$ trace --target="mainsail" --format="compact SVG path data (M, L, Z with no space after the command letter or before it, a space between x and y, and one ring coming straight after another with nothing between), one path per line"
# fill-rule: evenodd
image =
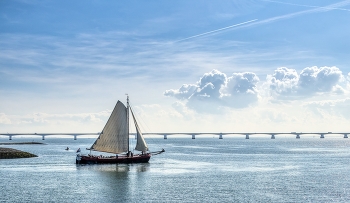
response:
M139 127L137 123L133 112L131 108L130 108L133 118L136 130L137 136L137 143L135 148L136 150L145 152L148 151L148 147L144 139Z
M127 112L128 110L122 102L118 101L111 115L101 133L95 142L91 147L92 150L111 153L115 153L116 154L128 151L129 141L129 132L127 118L128 120Z

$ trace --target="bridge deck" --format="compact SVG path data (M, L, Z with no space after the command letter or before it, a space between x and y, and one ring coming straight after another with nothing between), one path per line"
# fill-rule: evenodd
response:
M296 138L299 139L301 134L302 135L319 135L321 139L322 138L325 138L325 135L344 135L344 138L348 138L348 134L350 134L350 132L218 132L220 133L214 132L157 132L153 133L143 133L143 135L159 135L164 136L164 140L165 138L166 140L169 135L191 135L194 140L196 136L205 135L218 135L219 139L223 139L223 135L244 135L246 139L249 139L250 134L251 135L270 135L271 139L275 139L276 135L295 135ZM44 140L46 136L73 136L75 140L76 140L78 136L90 135L94 135L98 136L100 134L98 133L0 133L0 136L8 136L11 141L13 136L41 136L43 140ZM130 133L130 135L134 136L137 134L135 133Z

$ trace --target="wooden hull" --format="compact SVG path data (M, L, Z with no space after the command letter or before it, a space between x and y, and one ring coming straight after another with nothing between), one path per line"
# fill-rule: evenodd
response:
M111 157L91 156L87 156L83 155L77 156L76 163L77 164L116 164L121 163L125 164L134 163L145 163L149 162L151 155L149 154L145 154L147 155L136 155L132 157L122 156L115 157Z

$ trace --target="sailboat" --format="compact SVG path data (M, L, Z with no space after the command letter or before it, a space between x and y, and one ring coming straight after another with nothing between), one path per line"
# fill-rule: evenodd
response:
M129 96L127 96L127 104L126 108L122 102L118 101L115 106L105 126L99 136L90 148L90 155L81 155L79 150L76 157L76 164L94 164L117 163L145 163L149 162L152 154L149 150L146 142L138 125L133 112L129 104ZM129 111L131 112L136 130L136 137L137 139L135 149L141 153L135 154L129 149ZM92 155L91 151L96 151L109 153L113 154L112 156ZM153 152L153 154L159 154L165 151L163 149L158 152Z

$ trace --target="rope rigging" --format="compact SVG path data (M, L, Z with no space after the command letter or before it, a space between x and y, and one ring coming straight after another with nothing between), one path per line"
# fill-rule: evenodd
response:
M140 122L138 122L139 127L141 127L141 129L146 129L150 131L151 132L152 132L149 127L146 123L142 118L143 117L138 116L137 112L133 111L135 119ZM147 139L150 139L157 147L161 148L158 142L154 139L151 138L153 137L147 137ZM153 155L157 155L162 153L166 151L162 148L163 149L159 151L149 152ZM130 107L133 106L130 101L129 103ZM136 131L135 133L137 133ZM145 126L147 127L144 127ZM145 135L144 136L145 138Z

